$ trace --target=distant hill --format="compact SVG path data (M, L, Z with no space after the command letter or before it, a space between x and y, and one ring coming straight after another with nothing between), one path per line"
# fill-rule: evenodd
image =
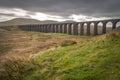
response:
M40 21L35 19L21 18L16 18L14 19L2 22L0 22L0 26L6 26L10 25L8 26L13 25L20 25L33 24L38 24L51 23L56 23L57 21L48 20L46 21Z

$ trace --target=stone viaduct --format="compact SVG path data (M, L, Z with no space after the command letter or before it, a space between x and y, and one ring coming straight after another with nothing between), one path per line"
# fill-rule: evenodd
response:
M80 22L66 23L57 23L43 24L28 25L21 25L17 26L22 30L29 31L34 31L48 33L61 33L68 34L73 35L71 34L75 35L91 35L90 28L91 30L91 24L94 24L93 33L94 35L98 35L98 24L101 23L102 23L103 27L102 25L102 34L105 34L106 32L106 24L109 22L113 23L112 24L112 29L115 29L116 27L116 25L119 21L120 23L120 19L108 19L106 20L92 21ZM84 27L85 29L84 25L87 24L86 33L87 34L84 34ZM80 26L80 28L77 27ZM79 30L79 34L78 32Z

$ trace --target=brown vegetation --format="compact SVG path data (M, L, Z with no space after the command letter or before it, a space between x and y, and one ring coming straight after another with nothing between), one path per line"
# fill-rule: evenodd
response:
M89 41L92 39L90 38L81 38L78 36L73 36L69 35L69 37L67 34L67 36L63 34L51 34L53 33L49 34L50 33L46 34L37 32L30 32L18 31L20 30L16 31L10 31L2 29L0 29L0 38L1 36L0 41L0 62L4 61L3 57L12 56L12 57L15 56L29 57L31 57L37 54L39 54L45 51L50 50L51 50L65 44L70 44L74 42L75 43L79 43Z

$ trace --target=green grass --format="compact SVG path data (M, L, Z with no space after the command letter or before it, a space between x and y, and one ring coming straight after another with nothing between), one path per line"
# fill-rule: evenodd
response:
M25 75L25 77L21 80L120 80L120 57L120 35L119 33L116 34L108 34L107 36L103 36L102 39L100 39L92 41L86 43L71 45L73 46L60 47L53 51L47 52L36 57L35 59L35 63L39 65L39 67L37 69L30 73Z
M77 44L75 43L76 44L69 43L71 44L66 44L68 42L64 42L65 46L62 46L62 45L53 51L46 52L34 58L34 60L26 60L27 58L24 59L20 58L14 58L6 60L3 64L0 64L0 80L120 80L120 55L120 33L109 33L109 34L102 36L96 38L96 40L91 39L91 41L86 42ZM32 36L42 36L40 37L51 40L47 37L60 37L70 39L73 37L77 38L77 36L69 35L69 36L66 34L61 34L51 33L53 34L48 33L30 32L23 31L26 35L32 37L29 39L33 39L34 37ZM11 46L0 44L0 48L1 54L10 50L11 50ZM13 33L12 34L5 32L4 34L1 32L0 36L3 37L6 35L6 37L12 35ZM85 38L91 38L91 36L79 36L85 40ZM5 43L7 42L11 43L10 41L6 41Z

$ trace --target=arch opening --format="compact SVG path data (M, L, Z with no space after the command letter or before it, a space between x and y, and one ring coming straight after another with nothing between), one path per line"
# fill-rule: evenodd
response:
M53 33L53 25L51 25L51 33Z
M107 33L111 31L112 29L113 23L110 21L106 23L106 31Z
M119 20L116 24L116 28L120 27L120 22Z
M68 33L69 25L70 24L67 24L67 35L69 32Z
M86 35L87 33L87 28L88 24L86 23L84 23L83 26L84 33L82 33Z
M71 34L73 34L74 24L71 24Z
M101 22L100 22L97 24L98 28L98 35L101 34L102 34L103 23Z
M58 33L60 33L60 24L58 24Z
M91 35L94 35L94 29L95 25L96 24L92 23L90 25L90 31Z

